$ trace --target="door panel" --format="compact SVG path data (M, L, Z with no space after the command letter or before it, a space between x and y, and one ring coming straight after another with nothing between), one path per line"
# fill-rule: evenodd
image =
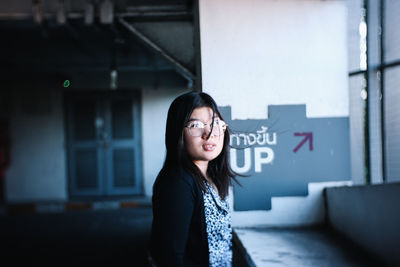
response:
M73 118L74 126L73 139L76 141L85 141L90 140L94 141L96 138L96 131L94 122L96 115L96 105L95 101L89 99L85 101L80 101L73 104Z
M97 98L90 96L71 96L66 98L67 140L68 169L69 189L71 196L84 196L89 195L94 196L98 196L102 194L102 181L103 171L101 167L102 163L102 148L99 144L99 138L100 130L96 125L96 118L100 116L100 106Z
M77 189L83 189L88 188L95 189L99 186L97 176L98 178L98 154L96 149L79 149L75 151L74 159L75 163L75 169L76 185Z
M139 117L139 107L137 98L127 98L123 96L114 95L106 104L106 115L107 126L109 126L106 143L108 154L106 152L108 173L109 194L140 194L142 185L140 178L141 174L140 154L141 148Z
M134 114L133 113L132 104L133 104L131 100L118 100L112 102L111 108L112 128L112 135L113 139L128 139L133 138L133 118Z
M130 187L135 185L134 168L134 164L132 164L134 161L134 149L114 149L113 154L113 168L114 172L113 174L114 178L114 182L113 187Z

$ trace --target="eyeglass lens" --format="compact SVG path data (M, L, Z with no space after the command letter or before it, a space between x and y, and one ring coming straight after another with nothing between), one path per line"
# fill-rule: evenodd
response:
M205 125L202 123L197 122L188 126L189 129L189 133L193 136L197 136L195 137L202 136L205 130ZM215 123L212 131L212 135L217 136L219 136L223 134L224 130L224 122L220 121L218 122L220 123Z

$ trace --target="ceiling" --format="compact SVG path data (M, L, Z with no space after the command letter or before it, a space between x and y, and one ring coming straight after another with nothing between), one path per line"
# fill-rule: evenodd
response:
M190 14L193 6L193 0L2 0L0 3L0 19L19 19L37 16L42 18L57 17L61 18L64 14L68 18L73 18L85 16L106 16L107 11L111 9L115 16L142 17L159 17L184 16Z
M117 68L120 73L119 77L125 79L120 83L125 84L139 83L160 83L154 80L165 79L166 75L175 81L181 79L192 84L196 78L196 60L195 49L196 35L192 0L89 0L0 0L0 34L5 37L1 44L0 56L3 58L0 69L10 77L24 75L24 77L46 77L53 73L57 78L70 76L87 78L108 77L109 68ZM182 78L173 77L175 73ZM90 84L89 80L81 84ZM101 84L107 83L105 78Z

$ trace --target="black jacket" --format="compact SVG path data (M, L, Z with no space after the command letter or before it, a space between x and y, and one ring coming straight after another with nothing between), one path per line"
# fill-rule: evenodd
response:
M181 169L171 169L161 171L154 184L152 201L153 205L153 218L152 231L150 243L150 253L159 266L209 266L209 254L204 211L203 193L201 187L191 174Z

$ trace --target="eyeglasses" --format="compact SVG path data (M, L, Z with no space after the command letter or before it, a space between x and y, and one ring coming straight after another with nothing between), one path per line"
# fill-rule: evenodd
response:
M189 134L194 137L199 137L203 135L205 131L205 126L208 125L198 120L188 122L186 128L188 128ZM218 136L219 136L223 135L227 127L227 125L224 121L216 119L213 123L212 131L211 135ZM209 125L210 127L211 129L211 125Z

